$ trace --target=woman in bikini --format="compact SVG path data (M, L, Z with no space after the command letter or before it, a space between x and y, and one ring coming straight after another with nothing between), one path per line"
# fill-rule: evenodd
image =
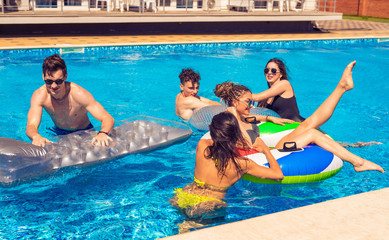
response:
M223 199L229 187L233 185L245 174L249 174L257 177L279 181L283 179L283 174L277 162L270 152L270 150L259 137L249 148L241 132L238 121L234 115L228 112L223 112L214 116L209 127L210 131L211 139L201 139L198 144L196 154L196 162L194 174L194 181L181 189L176 189L174 197L170 201L171 204L189 218L199 221L213 218L222 217L226 214L225 209L228 205L221 199ZM256 164L252 161L237 154L237 148L247 149L251 148L266 155L270 168L263 167Z

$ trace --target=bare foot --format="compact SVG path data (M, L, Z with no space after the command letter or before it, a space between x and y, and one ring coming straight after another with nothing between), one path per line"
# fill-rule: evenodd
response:
M370 170L374 170L378 171L382 173L386 172L385 171L382 167L370 161L364 159L362 165L358 166L354 166L355 171L358 172L366 171Z
M356 63L356 61L354 61L347 65L347 66L343 73L341 80L339 82L339 86L345 90L346 91L353 89L353 83L352 74L352 70Z

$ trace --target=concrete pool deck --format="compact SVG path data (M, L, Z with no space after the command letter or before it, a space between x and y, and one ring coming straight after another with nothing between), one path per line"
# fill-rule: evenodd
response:
M245 239L253 240L263 239L270 240L277 239L282 240L313 239L317 240L340 239L348 240L353 239L368 239L370 240L387 239L389 235L389 188L383 189L332 200L298 208L241 221L195 231L164 238L167 240L214 240L221 239L226 240Z
M187 240L195 239L284 239L386 239L389 235L389 188L360 194L339 199L332 200L312 205L237 222L204 229L180 235L165 238L170 240L179 239ZM246 34L227 34L203 35L199 34L187 35L112 35L106 36L102 35L94 36L62 36L58 35L50 36L0 36L0 49L51 48L99 46L131 45L166 44L214 42L265 41L297 40L334 39L369 38L381 38L385 41L389 41L389 23L380 23L345 20L331 20L329 21L317 21L320 31L308 33Z

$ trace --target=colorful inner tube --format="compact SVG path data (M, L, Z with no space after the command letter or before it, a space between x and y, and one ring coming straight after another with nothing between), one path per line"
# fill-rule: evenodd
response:
M247 174L242 177L242 179L256 183L273 184L287 184L304 183L321 181L329 178L337 174L341 169L343 165L343 161L333 154L316 145L310 145L298 151L292 151L282 152L276 149L271 150L271 152L278 162L284 175L284 179L279 182L255 177ZM247 155L242 154L259 165L269 167L264 154L246 152Z
M343 162L340 158L316 145L308 145L306 147L294 150L272 149L271 152L278 162L284 175L284 179L280 182L264 179L245 174L242 179L256 183L269 184L289 184L315 182L327 179L337 174L343 166ZM286 124L282 126L270 122L267 122L259 124L260 134L261 137L270 148L274 148L280 139L295 129L300 123ZM239 150L240 154L245 157L264 167L269 167L267 160L264 154L256 152L255 150L249 151ZM206 139L210 137L209 132L202 137Z

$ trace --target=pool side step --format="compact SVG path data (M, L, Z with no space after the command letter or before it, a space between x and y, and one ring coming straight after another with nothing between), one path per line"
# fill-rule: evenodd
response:
M379 38L378 40L379 44L381 42L389 42L389 38Z
M60 48L60 54L63 55L61 54L76 53L83 53L85 52L85 48L81 47L82 48L78 47L71 47L67 48Z

